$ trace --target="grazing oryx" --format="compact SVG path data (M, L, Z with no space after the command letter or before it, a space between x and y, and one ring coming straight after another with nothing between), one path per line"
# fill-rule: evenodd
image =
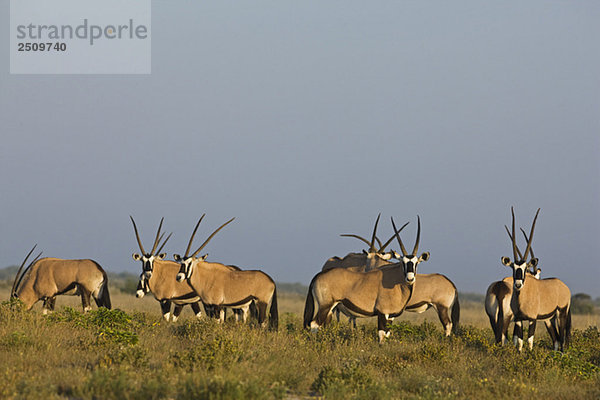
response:
M235 270L221 263L208 262L196 256L221 229L234 220L234 217L215 230L195 252L189 255L193 240L204 214L196 225L190 239L184 257L175 253L174 258L181 266L176 278L180 283L187 279L188 283L205 304L216 306L220 308L220 322L224 321L223 307L245 310L243 316L245 322L250 305L254 301L258 310L258 323L264 327L267 321L267 309L269 314L268 320L270 329L277 330L278 324L277 294L274 281L264 272L257 270Z
M403 312L410 299L415 281L418 263L429 260L429 252L423 253L420 257L416 256L418 249L420 234L420 218L418 218L418 226L416 242L411 254L406 253L397 229L392 218L392 223L396 237L403 252L400 262L378 269L367 272L358 272L341 268L337 268L318 273L312 280L309 287L304 312L304 328L314 330L330 321L332 309L340 303L354 315L363 317L372 316L378 316L378 334L380 343L390 334L388 323Z
M11 292L11 298L18 298L23 302L28 310L32 308L35 303L40 300L44 300L43 313L53 310L55 302L55 295L80 295L84 312L91 310L91 297L93 297L98 307L111 308L107 274L97 262L88 259L78 260L67 260L55 258L45 258L39 259L39 255L30 263L23 273L19 275L28 258L34 250L32 249L17 272Z
M530 267L537 267L538 259L532 257L528 263L527 258L530 252L535 225L540 209L537 210L531 229L525 252L520 256L516 242L514 209L511 207L512 217L512 227L513 261L508 257L502 257L502 263L513 270L513 293L511 299L511 307L517 327L516 332L518 350L522 351L523 341L523 332L520 328L522 321L529 321L533 322L537 320L555 319L556 338L553 338L554 349L562 351L569 346L571 331L571 311L570 307L571 295L569 288L557 278L537 279L527 279L526 270ZM536 324L530 324L528 331L528 342L531 349Z
M506 344L509 325L513 315L510 305L513 291L513 277L506 277L501 281L492 282L487 290L485 300L485 309L495 336L495 340L497 344ZM537 266L535 269L528 269L526 272L529 276L539 280L542 269ZM554 338L549 321L545 321L550 337ZM512 236L506 225L505 228L512 243ZM513 339L517 341L517 336L513 333ZM530 254L534 257L532 248L530 248ZM519 258L523 257L517 248ZM527 241L527 237L524 231L521 229Z
M157 251L158 244L162 239L161 230L164 219L161 219L151 252L147 253L142 245L138 230L134 219L130 216L141 254L135 253L132 256L134 260L142 262L142 272L136 294L138 298L143 297L146 293L151 292L160 304L163 317L166 321L176 321L185 305L189 304L197 318L201 317L200 299L186 282L181 283L176 281L176 277L179 270L179 264L173 261L164 260L166 253L160 253L166 243L171 235L168 236ZM171 303L175 305L172 315L171 313Z

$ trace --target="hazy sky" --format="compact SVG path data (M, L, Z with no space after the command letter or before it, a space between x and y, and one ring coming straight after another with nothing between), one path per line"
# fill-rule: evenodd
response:
M234 215L237 219L218 234L206 248L210 260L262 269L278 281L307 283L329 257L362 249L360 241L337 236L343 232L369 236L376 215L381 211L380 237L391 236L390 215L399 223L411 221L402 237L412 249L418 213L422 221L421 251L431 251L431 260L420 265L420 272L440 272L451 278L462 291L483 293L489 283L509 274L499 258L513 255L503 225L510 223L510 205L515 205L518 225L529 227L536 209L541 206L533 247L545 277L559 276L573 291L600 296L600 162L600 1L427 1L292 1L212 2L162 0L152 2L152 74L147 76L9 75L9 1L0 1L0 86L0 267L19 263L35 242L46 256L96 259L106 270L139 272L142 266L130 257L138 249L128 215L134 217L149 248L160 217L165 216L165 230L175 232L166 248L169 256L183 251L198 216L207 213L196 240L198 246L211 231Z

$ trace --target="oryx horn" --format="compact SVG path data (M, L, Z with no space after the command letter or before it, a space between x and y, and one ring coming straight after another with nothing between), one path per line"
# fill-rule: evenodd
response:
M511 240L511 244L514 240L513 237L509 230L509 229L505 224L505 229L508 235ZM523 259L523 256L517 246L516 249L516 250L520 259Z
M385 244L381 245L380 250L379 248L379 253L382 253L385 249L393 240L396 236L396 234L395 234L390 237L390 238ZM398 234L399 233L411 222L407 222L398 230Z
M172 235L172 233L170 233L161 245L159 249L157 250L156 254L160 254L165 245ZM161 234L161 240L164 235L164 232L162 236Z
M157 232L155 240L153 246L151 254L154 255L157 247L160 240L160 233L164 219L164 217L162 217Z
M376 252L376 250L374 245L376 237L376 234L378 223L380 219L381 213L379 213L375 223L371 241L370 244L369 252Z
M191 257L195 257L208 243L220 230L235 219L235 217L228 221L223 224L210 235L205 241L191 256Z
M418 227L416 241L413 250L412 255L415 256L417 255L420 239L421 226L420 223L420 216L418 216Z
M136 237L139 247L143 255L147 254L146 253L141 242L137 228L136 224L132 216L130 214L130 218L133 224Z
M539 207L534 218L531 229L529 237L529 239L527 242L527 247L524 253L525 259L531 248L532 240L533 238L534 230L537 218L540 211L540 209Z
M515 222L514 207L511 206L512 222L512 233L511 235L513 247L513 260L516 261L519 252L516 244L515 227Z
M524 237L527 243L528 241L529 243L529 239L526 233L523 228L520 228L521 232L522 232ZM529 250L532 259L535 258L532 247L531 246Z
M192 234L185 252L184 258L188 256L194 237L201 222L205 216L205 212L200 218L197 223Z
M37 244L35 244L25 258L17 271L11 290L10 298L14 297L17 287L21 280L19 277L21 272L29 257L33 252L37 246ZM33 262L34 262L38 259L41 254L41 251L40 254L35 258ZM27 271L24 271L23 273L23 274Z
M393 219L393 217L391 217L391 220L393 228L395 233L394 235L397 239L404 257L405 255L406 257L407 253L406 250L402 241L399 234L399 230L396 228L395 223ZM406 225L407 224L403 225L406 226Z

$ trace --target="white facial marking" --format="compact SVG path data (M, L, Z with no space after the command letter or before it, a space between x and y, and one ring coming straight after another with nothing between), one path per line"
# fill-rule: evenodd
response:
M185 280L185 274L182 273L178 273L176 279L179 282L181 282Z
M415 278L415 274L412 272L408 272L406 277L408 281L413 281Z
M137 290L136 292L136 296L137 298L141 298L144 297L145 294L143 290Z

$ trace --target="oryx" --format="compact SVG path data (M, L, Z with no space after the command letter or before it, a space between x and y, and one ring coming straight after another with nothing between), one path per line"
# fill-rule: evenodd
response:
M562 351L569 346L571 331L571 311L570 307L571 295L569 288L563 282L556 278L539 279L528 279L527 269L531 267L536 268L538 264L538 259L533 257L527 262L531 247L535 225L540 209L537 210L531 229L525 252L520 256L516 242L514 208L511 208L512 216L512 229L513 261L508 257L501 257L502 264L511 268L513 272L513 292L511 298L511 308L514 315L515 324L520 328L522 320L533 322L537 320L555 319L556 338L553 338L554 349ZM523 329L516 329L516 342L518 350L522 350L523 342ZM530 324L528 331L528 343L531 348L536 324Z
M194 291L202 300L206 304L212 305L220 308L220 322L224 321L223 307L245 310L243 316L245 322L250 304L254 301L258 310L258 321L261 326L266 326L268 312L269 329L278 330L278 320L277 296L275 283L267 274L259 270L235 270L221 263L208 262L201 258L196 257L214 236L224 227L236 218L233 218L223 224L210 235L196 251L189 255L195 234L204 216L204 214L197 223L191 236L184 257L174 253L174 259L181 264L176 279L180 282L187 281Z
M136 238L141 254L133 253L132 256L134 260L142 262L142 272L136 293L137 298L143 297L146 293L151 292L160 304L163 317L166 321L176 321L185 305L189 304L197 318L201 318L201 312L200 299L186 282L177 282L175 278L179 270L179 264L174 261L164 260L166 253L161 253L164 246L169 239L171 235L166 238L157 250L162 237L161 230L164 218L161 219L152 248L150 252L146 252L142 244L134 218L130 216L133 225ZM171 315L171 304L175 305Z
M35 245L23 262L16 275L11 292L11 298L18 298L23 302L28 310L32 308L35 303L40 300L44 300L43 313L45 314L54 308L56 295L80 295L84 312L91 310L91 297L93 297L98 307L111 308L107 274L98 263L90 259L72 260L53 258L43 258L39 259L39 255L31 262L21 275L21 271L27 260L35 248Z
M429 252L417 257L420 234L420 220L418 216L418 225L416 242L411 254L406 253L397 229L392 218L392 223L396 237L403 253L399 263L394 264L366 272L358 272L342 268L336 268L318 273L312 280L309 287L304 312L304 329L316 330L330 320L332 310L336 305L341 304L354 315L363 317L378 316L378 335L380 343L390 334L388 324L403 312L410 299L415 281L418 263L429 260Z
M410 300L404 311L421 313L430 308L434 308L447 336L457 331L460 315L460 307L457 288L450 279L441 274L435 273L431 274L417 274L417 282L413 286L413 292ZM365 272L377 268L381 268L391 264L390 256L399 260L403 256L393 250L384 254L384 250L395 236L394 234L383 246L376 236L377 223L379 219L378 215L372 237L371 242L357 235L344 235L358 238L369 245L369 251L361 253L351 253L343 259L337 259L343 261L352 256L352 260L356 260L354 265L349 262L345 264L340 262L338 267L349 268L358 272ZM334 310L339 321L338 310L349 316L351 322L356 328L356 317L352 316L342 305L337 305ZM326 266L333 265L331 257L322 269L324 272ZM377 239L381 248L376 250L374 243ZM401 227L398 233L403 230L408 223ZM363 261L362 266L357 260Z
M513 277L506 277L502 280L493 282L488 288L486 292L485 303L485 309L489 319L491 327L494 333L496 344L506 344L509 325L513 315L510 305L513 291ZM526 273L535 279L539 279L541 274L541 268L536 266L534 269L527 269ZM549 325L550 321L545 321L549 333L552 338L554 337ZM512 236L506 225L505 227L512 244ZM530 247L530 253L534 259L532 247ZM517 248L519 258L523 258ZM516 340L517 336L513 333L513 339ZM527 241L526 233L521 229Z

